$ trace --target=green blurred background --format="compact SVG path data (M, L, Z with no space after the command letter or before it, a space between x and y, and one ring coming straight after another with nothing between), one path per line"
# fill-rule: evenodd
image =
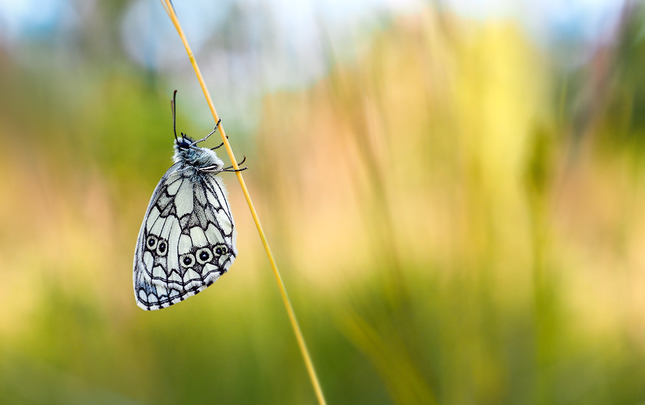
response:
M329 404L645 404L645 7L641 1L414 1L361 0L296 2L176 0L175 5L237 156L248 156L246 179L280 267ZM148 313L136 307L132 289L132 261L136 237L152 190L171 162L172 124L169 103L173 89L178 89L178 129L196 137L208 133L214 123L177 35L158 1L0 0L0 404L312 404L316 401L270 269L235 176L224 174L239 232L239 256L228 275L197 296L171 308Z

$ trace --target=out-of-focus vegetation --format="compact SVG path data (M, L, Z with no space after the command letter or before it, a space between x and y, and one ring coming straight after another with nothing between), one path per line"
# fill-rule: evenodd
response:
M369 41L349 36L358 46L353 58L344 54L332 28L320 21L319 47L325 51L327 71L304 84L258 90L245 100L234 85L237 69L250 69L232 62L227 73L209 63L247 50L254 24L245 17L245 6L230 7L225 31L214 33L197 55L207 80L215 83L214 98L236 153L249 157L246 178L274 250L330 404L635 404L645 400L645 113L645 8L627 1L617 28L595 43L585 43L584 62L574 65L537 43L512 19L472 20L427 6L412 13L384 15L369 33ZM171 163L172 127L169 104L172 89L179 88L178 128L192 135L205 134L213 123L200 124L205 108L184 54L167 64L173 68L140 67L123 53L130 36L119 31L128 3L76 3L76 31L58 31L56 38L34 36L0 42L0 404L166 403L315 403L315 399L271 273L234 176L225 176L239 232L239 257L228 274L203 293L169 309L147 313L136 307L132 291L132 260L138 229L154 185ZM242 104L238 110L226 106L229 99Z

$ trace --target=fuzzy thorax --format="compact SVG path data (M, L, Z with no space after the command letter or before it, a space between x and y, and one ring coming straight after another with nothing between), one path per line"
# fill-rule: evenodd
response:
M174 148L175 152L173 156L173 162L178 163L198 169L201 168L209 168L208 172L218 172L222 170L224 166L223 162L212 149L201 148L194 145L194 140L184 136L178 139L175 143Z

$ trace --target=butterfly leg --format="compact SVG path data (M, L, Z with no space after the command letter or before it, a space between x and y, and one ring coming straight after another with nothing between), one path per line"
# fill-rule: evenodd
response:
M219 149L220 147L224 146L224 145L223 141L221 144L215 147L209 149L214 150ZM228 139L228 135L226 135L227 140Z
M193 142L193 145L195 145L208 139L212 134L216 132L221 122L221 118L220 118L217 123L214 129L207 135L203 138L199 140ZM217 148L221 147L221 145L217 147Z
M221 171L226 172L240 172L248 169L248 167L238 168L240 169L234 169L231 167L229 168L225 168Z
M249 169L247 168L249 167L245 167L237 169L233 169L233 166L230 166L225 168L221 170L223 171L230 172L237 172L245 170ZM244 156L242 160L238 164L237 163L238 167L243 164L246 160L246 156Z

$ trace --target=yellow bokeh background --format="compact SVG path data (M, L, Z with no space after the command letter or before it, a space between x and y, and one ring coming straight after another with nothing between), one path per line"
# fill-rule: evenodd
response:
M259 125L251 131L235 118L223 121L237 155L246 155L249 168L244 174L292 300L329 403L381 404L634 404L645 401L645 228L644 137L645 48L642 7L634 4L611 39L592 44L585 63L570 68L538 44L512 19L470 19L428 4L412 13L395 14L364 43L355 38L355 58L337 57L331 35L324 44L329 70L306 86L263 92L253 113ZM176 60L177 71L146 71L117 51L94 48L108 28L86 23L75 63L35 42L0 46L0 238L0 403L315 403L315 398L267 261L235 176L223 174L238 229L239 256L227 275L199 295L169 309L147 313L136 307L132 291L132 259L138 230L153 188L170 164L173 131L168 99L179 75L193 88L179 92L178 127L193 136L210 131L192 119L192 105L205 110L190 79L187 58ZM197 61L209 59L209 47L197 54ZM227 102L225 95L215 94L215 105Z

